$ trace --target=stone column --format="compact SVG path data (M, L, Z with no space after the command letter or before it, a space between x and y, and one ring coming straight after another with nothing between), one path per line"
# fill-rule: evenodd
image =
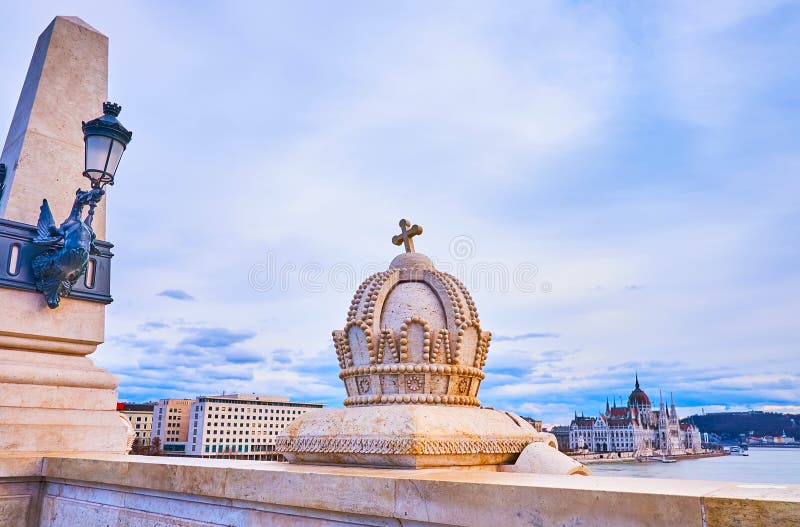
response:
M96 367L88 357L104 339L105 305L64 297L58 309L48 309L41 293L0 288L0 457L62 453L125 452L128 429L115 409L117 380L115 376ZM39 37L0 161L8 168L4 194L0 203L0 214L4 219L36 225L42 199L47 198L58 224L69 213L76 189L89 187L88 181L81 176L84 164L84 149L81 124L100 115L107 93L108 38L75 17L57 17ZM105 239L105 212L106 196L96 209L93 227L99 239Z

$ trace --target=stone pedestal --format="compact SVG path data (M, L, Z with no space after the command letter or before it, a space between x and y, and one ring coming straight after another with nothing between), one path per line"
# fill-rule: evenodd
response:
M88 357L103 340L104 304L65 298L57 310L48 309L41 294L0 288L0 308L4 314L0 322L0 456L63 453L124 453L127 440L127 429L116 411L116 377L96 367Z
M327 409L309 413L292 422L277 440L277 447L290 462L346 464L414 468L460 466L495 465L512 463L526 446L535 441L546 443L551 436L539 433L526 421L512 413L480 408L415 405L369 406L340 409Z
M104 339L104 304L64 297L57 309L48 309L41 293L0 287L0 457L64 453L124 453L127 440L127 428L115 409L117 378L96 367L88 357ZM108 39L80 19L69 17L57 17L39 38L0 161L8 167L0 211L3 219L36 225L42 199L46 197L59 221L69 213L77 187L88 187L88 181L81 176L84 165L84 149L81 122L96 116L107 96L107 69ZM105 198L96 209L93 227L99 239L105 238Z

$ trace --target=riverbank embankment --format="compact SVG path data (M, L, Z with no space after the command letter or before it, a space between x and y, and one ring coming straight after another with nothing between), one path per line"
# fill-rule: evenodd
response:
M663 459L662 456L658 456L639 458L635 457L633 452L622 452L621 455L605 453L601 454L581 454L571 455L572 458L582 463L590 465L595 464L618 463L649 462L659 462ZM729 453L714 451L706 452L665 456L666 459L678 461L696 459L718 457L729 455Z

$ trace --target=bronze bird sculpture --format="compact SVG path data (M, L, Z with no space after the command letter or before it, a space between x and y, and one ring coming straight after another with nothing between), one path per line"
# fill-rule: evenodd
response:
M91 225L95 206L104 194L104 190L98 188L87 191L77 190L70 216L57 228L47 200L43 200L37 225L37 235L33 240L35 244L47 246L46 250L34 258L32 264L37 289L44 294L48 307L52 309L58 307L61 297L69 295L74 285L86 270L90 254L101 254L94 244L96 236ZM86 204L90 205L90 210L85 220L81 220L83 209Z

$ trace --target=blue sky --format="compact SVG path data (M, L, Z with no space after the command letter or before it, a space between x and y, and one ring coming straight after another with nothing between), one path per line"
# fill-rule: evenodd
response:
M109 198L109 240L116 245L106 341L92 358L120 377L120 398L138 400L229 391L261 392L339 405L344 396L329 332L343 325L352 292L365 274L384 269L398 249L389 242L402 216L425 226L416 248L464 280L473 292L484 328L494 333L480 397L485 404L563 424L575 410L593 414L610 398L629 394L636 370L649 395L673 391L682 413L740 408L800 410L800 245L800 5L796 2L638 2L291 2L129 2L17 2L4 5L0 130L7 130L37 36L56 14L79 16L110 37L110 97L124 106L121 120L135 133Z

